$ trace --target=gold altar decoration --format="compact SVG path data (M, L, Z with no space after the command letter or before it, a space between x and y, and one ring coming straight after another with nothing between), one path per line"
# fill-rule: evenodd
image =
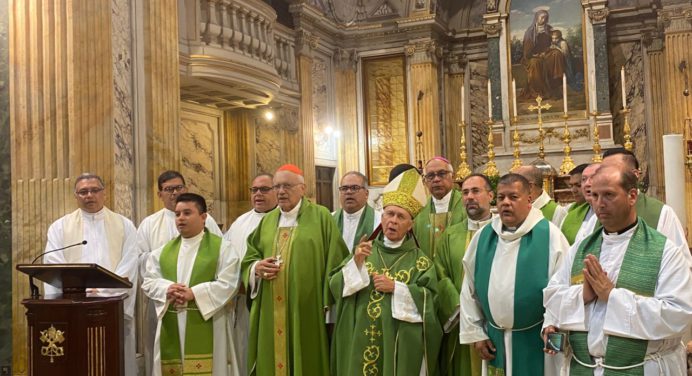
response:
M624 138L624 148L629 151L633 151L633 144L631 141L631 130L629 122L629 115L631 110L627 108L624 108L619 112L624 115L624 124L623 128Z
M564 124L563 141L565 145L563 149L564 155L562 163L560 169L560 175L567 175L571 170L575 168L574 162L570 154L571 152L571 148L570 144L571 140L571 135L569 130L567 121L569 117L566 112L563 114Z
M538 111L539 140L539 147L538 158L542 160L546 159L545 158L544 143L544 135L542 115L542 110L549 110L552 106L548 103L543 105L541 104L543 100L541 96L537 96L535 100L536 100L537 105L531 105L527 107L531 111Z
M459 125L461 130L460 149L460 163L456 173L456 179L461 181L470 175L472 172L467 162L466 140L465 133L465 128L466 124L463 120Z
M488 128L488 153L487 151L488 160L484 174L489 177L495 177L499 176L499 172L496 165L495 160L494 146L493 127L493 123L492 118L489 118L487 122Z
M58 330L52 325L47 329L40 332L40 341L46 345L41 347L41 355L43 356L50 357L50 362L54 364L54 357L64 356L64 348L61 346L57 346L57 344L60 344L65 341L64 331Z
M510 168L510 172L513 172L523 164L520 158L520 137L518 131L518 124L517 117L513 115L512 120L514 127L514 131L512 139L513 151L514 160Z
M598 127L597 118L598 112L592 112L591 114L594 120L593 123L593 148L594 154L592 158L592 162L597 163L602 162L601 150L599 130Z

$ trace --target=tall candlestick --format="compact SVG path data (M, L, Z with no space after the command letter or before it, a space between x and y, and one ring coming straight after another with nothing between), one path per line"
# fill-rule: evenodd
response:
M516 118L517 116L517 105L516 86L515 79L512 79L512 85L513 105L513 117Z
M566 115L568 111L567 96L567 86L566 75L567 74L563 73L562 81L563 85L563 111Z
M491 119L492 119L492 101L491 84L490 80L487 81L488 99L488 118Z
M622 99L623 109L626 109L627 107L626 91L625 74L624 66L622 66L621 71L621 83Z
M462 122L465 121L465 90L463 82L462 81L461 92L461 120Z

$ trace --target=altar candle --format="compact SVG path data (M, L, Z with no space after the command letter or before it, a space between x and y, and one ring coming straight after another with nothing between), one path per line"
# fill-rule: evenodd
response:
M517 105L516 86L515 79L513 79L512 81L512 85L513 105L513 117L516 118L517 116Z
M624 66L622 66L621 71L621 85L622 97L623 109L627 109L626 96L626 90L625 77L625 73Z
M463 122L465 119L465 88L463 83L462 82L461 91L461 121Z
M567 95L567 86L566 75L567 74L563 73L562 81L563 85L563 110L565 114L568 112Z
M487 81L488 99L488 115L489 119L492 119L492 101L491 84L490 80Z

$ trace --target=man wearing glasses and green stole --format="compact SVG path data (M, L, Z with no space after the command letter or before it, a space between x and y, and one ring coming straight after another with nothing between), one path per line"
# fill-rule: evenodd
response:
M303 173L297 166L289 164L280 167L274 175L274 189L277 195L279 209L268 213L248 239L248 249L242 263L243 282L252 301L250 312L250 333L248 345L248 369L250 375L329 375L329 351L326 319L333 301L328 289L328 276L348 254L348 250L335 223L327 209L304 198L305 188Z
M382 232L374 240L360 242L353 255L331 279L330 287L337 304L337 316L332 353L332 375L380 375L384 376L407 375L436 375L437 359L442 333L436 312L435 299L437 276L433 262L416 244L410 233L413 218L422 208L426 201L425 191L417 170L409 170L402 173L383 189L383 212L381 222Z
M591 189L592 203L600 224L593 233L571 247L569 256L544 291L544 303L549 317L555 318L544 330L545 334L564 331L568 334L570 347L563 368L563 374L572 375L605 376L616 375L667 376L686 374L685 349L681 341L692 320L692 273L688 260L688 248L654 229L637 212L638 191L636 175L630 170L604 165L594 175Z
M420 247L429 257L434 258L436 242L443 233L447 227L461 222L466 216L460 192L454 188L454 180L452 164L445 158L440 156L435 156L425 164L424 179L431 196L427 203L421 211L415 218L413 231Z
M209 231L205 226L207 207L203 197L192 193L184 193L177 197L175 211L177 227L180 235L149 254L142 290L154 303L159 320L156 332L152 372L152 376L161 376L190 374L216 376L238 375L238 361L233 357L234 351L227 319L227 303L236 293L239 283L240 259L232 254L230 243Z
M368 178L360 172L354 171L349 171L342 177L340 186L338 187L341 208L333 213L334 218L345 242L350 252L365 235L366 239L380 224L380 215L368 203L368 198L369 192L367 188L368 182Z
M474 235L463 258L464 274L460 299L460 343L472 344L483 361L483 367L488 375L524 376L529 375L552 375L551 359L542 352L541 328L544 321L543 291L551 277L558 269L568 248L568 243L557 226L547 220L539 209L532 207L529 183L522 175L509 173L500 178L497 188L498 216ZM546 315L546 321L553 322Z

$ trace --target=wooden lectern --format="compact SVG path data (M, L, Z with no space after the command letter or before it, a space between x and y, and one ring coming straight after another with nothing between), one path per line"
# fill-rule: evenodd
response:
M133 283L96 264L19 264L16 269L29 276L32 287L32 297L21 302L27 308L28 335L29 375L59 375L120 376L124 374L124 361L123 302L127 294L112 295L86 294L86 288L131 288ZM39 297L33 283L33 278L57 286L62 286L63 293L52 296Z

